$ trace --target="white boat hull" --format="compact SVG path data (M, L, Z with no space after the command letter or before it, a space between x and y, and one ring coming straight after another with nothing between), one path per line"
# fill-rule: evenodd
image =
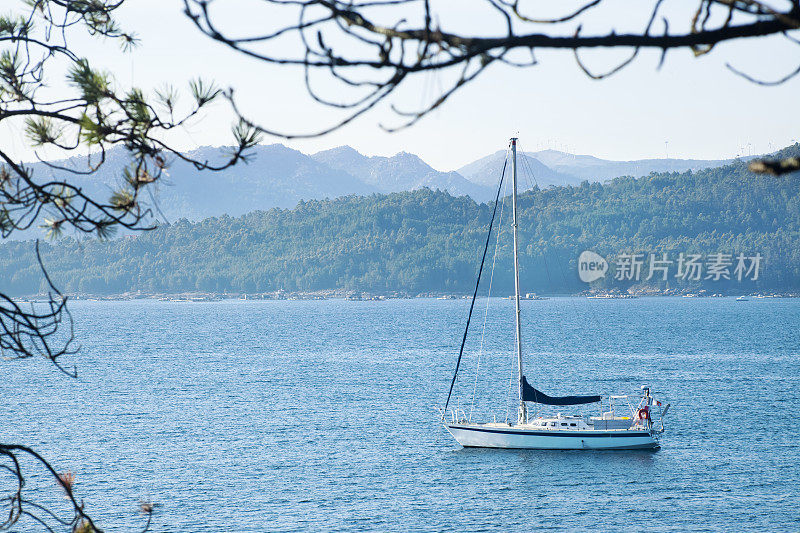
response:
M655 449L659 447L658 439L647 430L583 430L577 431L561 430L538 430L513 426L466 424L446 424L447 429L461 446L468 447L521 449L550 449L563 450L586 449L621 450L636 449Z

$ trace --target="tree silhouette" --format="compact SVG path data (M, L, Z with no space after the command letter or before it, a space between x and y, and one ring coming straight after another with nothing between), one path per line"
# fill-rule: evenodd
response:
M234 147L216 163L190 159L163 141L164 134L186 123L222 93L218 86L198 79L189 83L190 103L182 104L177 90L167 87L148 96L139 88L119 88L110 74L94 68L88 58L79 57L70 47L70 36L82 31L99 43L111 40L127 51L136 45L136 36L120 28L113 15L123 1L95 0L20 0L12 13L0 15L0 125L25 132L31 147L55 147L63 153L88 154L83 168L67 168L48 163L50 176L36 175L29 166L13 156L5 147L0 147L0 234L3 238L41 223L53 237L67 230L108 238L119 227L135 230L153 228L151 209L143 195L159 180L173 158L189 161L199 170L219 170L245 160L247 149L258 143L259 134L240 120L233 126ZM1 500L9 509L0 529L12 528L21 518L29 518L51 531L61 527L76 531L99 531L72 491L72 482L32 449L20 445L0 444L0 470L11 475L11 487ZM42 266L43 276L49 289L47 301L27 308L0 292L0 356L6 359L42 356L68 375L75 376L77 370L64 367L59 358L76 352L66 297L55 287ZM46 470L66 492L72 509L62 517L28 499L25 494L25 465ZM105 163L108 148L119 146L123 149L129 161L116 189L106 198L88 194L73 182L75 174L92 175ZM68 90L51 88L60 81L66 82ZM148 525L152 508L148 503L142 510L146 510Z
M425 72L456 70L454 81L420 109L394 109L400 122L385 129L394 130L411 126L496 63L523 68L537 65L536 50L558 49L570 52L587 75L598 80L614 74L635 60L642 49L660 50L662 63L671 49L690 48L696 55L709 54L718 43L736 39L756 40L778 34L796 45L800 18L800 0L782 0L774 4L752 0L699 0L688 15L662 15L664 0L652 0L638 32L617 34L611 27L594 33L583 32L583 25L594 21L607 2L592 0L558 14L539 16L529 2L518 0L484 0L487 16L495 16L505 30L495 37L449 30L429 0L253 0L239 15L264 21L265 32L249 36L237 36L235 28L221 27L215 14L227 6L222 2L182 0L187 15L202 33L240 53L268 63L303 68L307 91L317 102L343 111L340 121L309 132L282 132L250 120L238 110L233 92L198 79L189 84L187 104L171 86L149 94L135 87L121 88L110 74L93 67L91 59L78 56L70 45L70 36L80 31L99 43L112 41L126 50L136 47L137 37L119 26L114 15L125 0L19 0L11 13L0 15L0 124L24 131L32 147L53 147L65 153L89 154L82 169L50 166L51 176L36 175L23 161L0 146L0 235L4 237L42 223L52 237L70 231L108 238L120 227L135 230L153 228L152 204L145 199L173 159L187 160L199 170L220 170L242 161L264 133L287 138L321 136L345 125L395 95L398 89ZM1 470L11 476L12 484L0 499L9 509L0 529L10 529L27 517L48 530L99 531L73 492L72 477L57 470L31 448L0 443ZM69 376L76 373L59 362L63 356L76 352L66 300L41 267L49 293L48 301L25 308L0 291L0 356L7 358L44 357ZM221 97L228 99L239 118L233 127L233 148L218 162L192 160L163 141L165 134L197 116L208 104ZM24 465L44 469L67 494L71 509L62 517L25 497ZM71 179L77 174L92 175L105 163L108 148L121 147L130 161L114 191L105 198L87 193ZM631 51L624 61L608 71L595 73L579 55L587 48L623 48ZM755 162L752 170L778 174L798 169L798 161L783 160ZM759 80L730 66L733 71L758 84L782 83L800 73L800 67L772 81ZM339 85L332 95L317 90L315 83L324 75ZM52 88L59 78L69 86L67 90ZM153 505L145 504L146 529ZM688 29L676 32L669 29L682 25Z
M789 42L799 46L800 0L765 3L757 0L700 0L683 7L684 12L670 8L667 14L662 0L634 3L622 18L618 9L609 16L607 0L591 0L580 3L546 3L521 0L484 0L474 3L485 7L480 28L493 24L502 29L496 36L458 31L450 20L439 18L432 0L250 0L239 11L250 20L263 21L261 32L244 36L232 22L222 22L218 14L228 8L222 3L205 0L183 0L186 14L202 33L238 52L267 63L303 68L308 95L323 105L342 110L345 116L331 125L308 132L285 132L245 119L236 106L233 90L225 94L246 123L265 133L286 138L311 137L327 134L375 108L412 80L430 71L456 71L449 85L419 109L401 109L391 105L398 118L397 124L382 126L391 132L414 124L495 63L524 68L537 65L536 51L549 49L562 50L574 56L581 69L593 79L607 78L631 64L643 49L659 50L662 65L671 49L688 49L698 56L710 53L717 44L736 39L755 41L774 35L782 36ZM597 48L630 50L624 60L606 71L595 72L580 55L583 50ZM758 80L728 64L735 73L761 85L781 84L800 73L800 66L774 81ZM648 7L639 24L639 31L617 33L613 26L635 22L636 9ZM327 92L316 89L323 78L328 84ZM605 29L584 32L584 24Z

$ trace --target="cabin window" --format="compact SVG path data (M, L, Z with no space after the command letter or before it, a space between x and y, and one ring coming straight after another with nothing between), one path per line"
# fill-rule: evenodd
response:
M578 425L575 423L570 423L570 426L575 427Z
M565 423L561 423L561 426L566 426L569 424Z
M551 422L550 425L551 426L553 427L557 425L556 424L555 422Z

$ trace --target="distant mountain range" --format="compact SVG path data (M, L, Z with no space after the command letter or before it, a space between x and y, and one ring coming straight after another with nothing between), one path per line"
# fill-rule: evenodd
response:
M445 172L434 169L416 155L402 152L391 157L365 156L348 145L308 155L279 144L256 146L249 164L241 164L220 172L199 172L191 165L180 160L171 162L168 173L153 190L153 199L158 208L157 219L172 222L183 218L194 220L223 215L238 216L255 210L275 207L292 208L301 200L333 198L349 195L364 195L415 190L424 187L446 191L455 196L468 195L480 203L494 197L505 153L499 151L477 160L455 171ZM655 172L678 172L720 166L732 160L702 160L656 159L629 161L609 161L586 155L575 155L552 150L519 154L520 188L578 185L583 181L603 181L623 175L639 177ZM121 182L122 168L128 163L125 153L120 147L108 151L106 163L92 176L70 175L72 182L93 194L107 197ZM195 159L214 162L223 159L219 148L203 147L186 154ZM30 165L37 176L58 177L59 172L43 163L35 163ZM86 168L86 158L73 158L52 163L67 168ZM17 240L40 236L42 231L37 229L13 235Z
M477 200L483 200L490 195L493 187L486 187L483 183L468 179L456 172L443 172L435 170L416 155L401 152L391 157L378 156L366 157L347 145L314 154L313 159L330 167L350 174L366 185L372 187L377 191L383 193L399 192L419 189L423 187L444 190L455 196L470 196Z
M579 185L582 179L568 173L554 170L543 163L536 157L537 153L518 153L518 173L520 178L518 185L521 190L526 190L536 186L540 188L546 188L552 186ZM479 184L493 191L496 189L498 181L506 156L506 151L499 151L480 159L460 168L457 172L473 183ZM510 176L511 169L507 167L507 176Z
M545 150L528 154L555 171L576 177L581 180L596 181L603 181L622 176L640 177L648 175L652 172L684 172L688 170L694 171L703 169L723 166L732 163L734 159L710 160L684 159L650 159L627 161L620 161L606 160L587 155L576 155L554 150Z
M111 241L65 239L44 243L39 251L53 281L67 293L102 295L140 292L170 294L193 292L242 293L343 290L414 295L433 292L472 294L493 205L425 189L307 202L290 209L257 210L239 217L212 217L199 222L181 220L153 231ZM685 173L655 173L638 179L624 178L586 186L539 189L518 195L520 284L532 293L575 294L588 289L702 294L800 293L800 172L778 177L751 174L742 161L727 166ZM3 242L0 246L0 278L6 294L33 295L45 288L31 243ZM495 295L510 294L514 286L512 259L514 254L509 217L499 217L490 250L499 267L490 274ZM641 262L628 277L609 274L587 285L578 278L578 257L588 249L600 255L616 273L633 251ZM679 270L679 256L698 253L697 276ZM747 255L751 272L736 274L738 254ZM653 275L653 253L668 270L668 276ZM798 157L800 145L784 156Z

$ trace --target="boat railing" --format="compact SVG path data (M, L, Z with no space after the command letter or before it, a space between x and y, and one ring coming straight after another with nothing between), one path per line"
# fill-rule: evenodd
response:
M460 408L450 409L451 421L453 423L466 423L469 421L465 411Z
M601 419L613 418L617 416L616 413L617 407L620 400L624 400L629 412L630 417L634 418L637 409L630 403L630 395L608 395L608 411L603 410L603 401L600 402L600 415Z
M664 432L664 424L663 420L669 408L669 403L664 407L651 396L648 388L645 396L641 397L635 406L631 401L631 395L607 395L609 402L607 408L604 408L603 402L600 403L600 415L595 419L601 421L606 420L625 419L630 418L632 428L643 428L651 432L660 434ZM617 412L620 401L624 402L630 414L629 416L618 416ZM639 416L640 409L646 406L648 407L650 416L641 420Z

